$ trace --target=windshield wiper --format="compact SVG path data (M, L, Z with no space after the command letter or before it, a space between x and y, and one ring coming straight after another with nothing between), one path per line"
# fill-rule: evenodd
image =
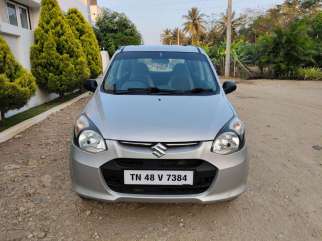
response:
M195 88L187 91L184 92L187 93L212 93L216 92L212 89L199 88Z
M139 93L148 94L159 94L163 95L180 94L188 94L208 93L212 93L216 92L212 89L199 88L195 88L190 90L182 91L171 89L162 89L155 87L150 87L148 88L130 88L123 90L118 90L115 88L113 88L113 94L141 94Z
M151 87L147 88L131 88L124 90L115 90L114 94L124 94L139 93L156 94L170 94L183 93L176 90L166 89L162 89L155 87Z

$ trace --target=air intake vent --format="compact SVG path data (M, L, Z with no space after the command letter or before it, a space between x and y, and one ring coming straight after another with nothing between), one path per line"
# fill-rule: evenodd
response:
M132 159L123 158L111 160L102 166L100 168L104 179L109 188L116 192L122 193L135 194L169 195L194 194L198 194L204 192L209 188L216 176L217 172L217 168L208 162L198 159ZM191 186L171 186L149 185L128 185L124 184L124 170L183 170L194 171L194 184Z

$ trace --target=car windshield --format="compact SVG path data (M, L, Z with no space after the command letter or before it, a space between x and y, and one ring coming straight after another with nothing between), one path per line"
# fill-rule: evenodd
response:
M216 94L219 90L217 82L208 60L203 54L199 53L167 52L148 52L131 51L127 52L120 52L114 59L105 78L103 87L106 92L116 94L192 94Z

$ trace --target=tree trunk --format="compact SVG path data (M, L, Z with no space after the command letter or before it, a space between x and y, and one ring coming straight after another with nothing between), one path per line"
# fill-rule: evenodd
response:
M231 27L232 21L232 0L228 0L227 17L227 25L226 29L227 33L226 46L226 50L225 69L225 77L230 77L230 72L231 54L231 45L232 25Z
M180 45L180 31L178 28L177 35L177 45Z

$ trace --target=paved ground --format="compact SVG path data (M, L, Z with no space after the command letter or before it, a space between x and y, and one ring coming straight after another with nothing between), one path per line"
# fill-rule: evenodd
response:
M14 139L0 145L0 240L73 240L77 241L88 240L197 240L256 240L265 241L278 240L297 241L322 240L322 86L322 82L260 81L253 81L239 85L239 90L230 97L247 125L250 162L249 190L234 202L209 205L183 204L110 204L91 201L83 201L71 191L68 166L68 147L74 119L88 100L83 100L52 116L47 120L29 129Z

